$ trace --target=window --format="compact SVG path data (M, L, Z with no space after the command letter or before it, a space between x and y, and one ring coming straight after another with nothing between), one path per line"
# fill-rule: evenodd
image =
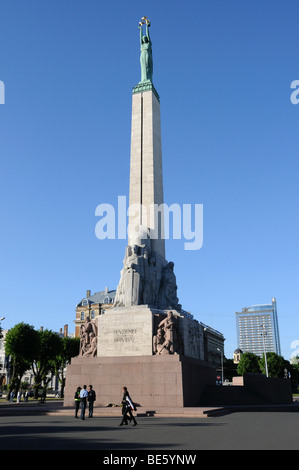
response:
M84 320L84 312L81 312L81 318L80 316L81 320Z
M91 313L91 319L94 319L95 317L95 310L92 310Z

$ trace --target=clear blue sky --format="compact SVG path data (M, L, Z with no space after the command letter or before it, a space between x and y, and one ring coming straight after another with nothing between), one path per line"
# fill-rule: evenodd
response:
M125 250L125 240L98 240L95 235L95 208L102 203L116 204L118 195L128 195L132 87L140 80L138 20L146 14L150 19L154 61L154 84L161 97L164 190L166 203L204 204L204 244L199 251L184 251L183 241L169 240L166 245L167 260L174 260L180 303L200 321L222 332L226 338L225 355L230 358L237 346L235 312L246 306L277 300L282 353L287 360L293 351L290 343L299 339L298 284L299 278L298 233L299 107L290 103L291 82L299 79L298 55L299 39L298 25L299 5L298 0L170 0L143 2L139 1L59 0L4 0L1 5L0 24L0 79L5 83L5 105L0 105L0 199L1 231L0 274L2 328L9 328L21 321L57 331L66 324L74 332L75 307L89 289L93 292L117 288Z

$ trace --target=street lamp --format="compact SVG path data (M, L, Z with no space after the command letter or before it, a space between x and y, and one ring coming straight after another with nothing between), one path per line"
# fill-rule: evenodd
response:
M221 349L217 348L218 352L219 351L221 355L221 360L222 376L222 386L224 382L224 378L223 363L223 351Z
M265 337L267 334L267 332L265 330L265 325L262 324L261 327L263 329L262 333L263 341L263 345L265 360L266 376L267 378L268 376L268 369L266 353L265 342Z
M2 371L2 366L4 368L4 364L2 365L1 363L0 365L0 370ZM5 318L6 317L1 317L0 320L0 322L4 320ZM0 328L0 334L1 332L1 326ZM1 385L2 383L2 378L1 380ZM2 372L1 374L2 377Z

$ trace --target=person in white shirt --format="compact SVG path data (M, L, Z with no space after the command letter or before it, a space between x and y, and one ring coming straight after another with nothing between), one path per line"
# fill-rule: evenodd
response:
M83 387L81 391L80 392L81 410L81 416L80 416L83 421L85 418L85 413L87 401L88 393L86 389L88 387L85 385L83 385Z

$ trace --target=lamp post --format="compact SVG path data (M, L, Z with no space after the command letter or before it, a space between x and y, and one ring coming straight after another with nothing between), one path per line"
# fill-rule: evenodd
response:
M221 349L217 348L218 352L219 351L221 355L221 360L222 376L222 386L224 382L224 378L223 363L223 351Z
M4 371L4 364L0 364L0 368L1 372L0 377L1 375L1 381L0 383L2 388L2 366ZM0 320L0 322L4 320L5 318L6 317L1 317ZM1 332L1 325L0 327L0 334Z
M265 344L265 337L267 334L267 332L265 330L265 325L262 324L261 326L262 330L263 344L264 353L265 359L266 377L268 377L268 369L267 360Z

